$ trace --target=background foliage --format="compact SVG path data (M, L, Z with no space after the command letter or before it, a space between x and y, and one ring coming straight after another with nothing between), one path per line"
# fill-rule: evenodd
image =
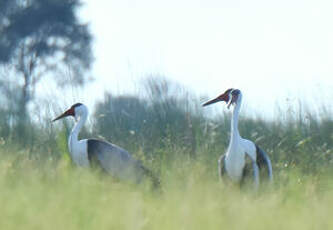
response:
M257 118L250 118L241 113L240 132L244 137L254 140L268 152L273 163L275 182L271 187L264 187L257 194L250 190L241 190L237 187L227 187L219 183L216 170L218 157L225 151L229 140L230 112L208 117L200 106L202 100L188 93L176 98L163 91L178 86L159 78L148 78L148 96L141 97L106 94L105 99L97 104L89 123L81 134L81 138L94 137L105 138L129 150L160 177L162 182L162 191L152 191L145 184L138 186L115 180L111 177L104 177L94 171L73 167L68 156L67 147L67 137L73 122L68 119L57 125L50 123L51 118L63 110L62 106L54 106L52 110L38 121L29 123L29 144L24 147L17 144L15 138L3 136L0 143L0 201L3 213L0 218L0 228L9 229L56 229L60 227L70 229L203 229L314 229L321 228L330 229L333 225L330 214L332 210L333 198L332 164L333 122L329 113L323 115L320 119L312 117L311 113L289 116L287 120L270 121ZM1 134L11 127L7 123L6 116L0 116Z
M168 81L164 78L158 78L149 77L142 83L147 93L141 96L128 96L106 94L104 100L97 103L93 114L90 114L90 121L81 133L81 138L96 137L110 141L127 149L159 172L161 164L169 164L182 155L189 159L196 159L214 167L219 156L225 152L229 141L230 123L230 113L226 108L224 113L213 116L203 112L207 109L200 106L203 101L175 83ZM258 118L248 117L244 113L240 115L239 129L242 136L257 143L268 152L272 159L274 170L282 170L287 167L296 168L307 174L316 173L331 166L332 162L333 130L332 118L329 112L318 118L308 112L295 116L291 114L282 120L266 120ZM32 156L43 159L53 158L55 166L62 155L58 150L64 151L64 147L59 147L59 136L65 143L73 122L70 118L63 121L64 126L51 124L50 120L65 109L57 105L48 108L50 111L39 117L38 121L26 123L26 127L30 134L25 137L28 144L22 148ZM6 145L18 147L15 135L10 135L16 130L12 130L7 112L3 111L0 120L0 130L1 138ZM177 90L177 94L169 93ZM223 103L216 106L223 107Z

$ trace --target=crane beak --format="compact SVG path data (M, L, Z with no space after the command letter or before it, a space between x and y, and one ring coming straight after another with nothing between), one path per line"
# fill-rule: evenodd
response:
M205 106L213 104L217 102L224 101L227 103L228 103L229 99L229 95L227 94L223 94L214 99L208 101L203 104L202 106Z
M68 116L74 116L74 109L72 108L68 110L56 118L51 121L53 122Z
M210 100L206 102L202 105L203 107L206 106L213 104L217 102L221 101L218 96L217 98Z

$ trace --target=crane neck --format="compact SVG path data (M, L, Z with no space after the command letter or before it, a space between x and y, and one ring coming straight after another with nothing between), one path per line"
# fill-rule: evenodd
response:
M82 113L78 119L78 120L74 126L71 132L70 139L70 141L78 141L78 135L82 127L85 123L87 119L87 115L89 114L86 113Z
M231 143L232 143L236 140L240 138L240 136L238 128L239 113L241 105L241 98L240 96L234 108L232 113L231 128Z

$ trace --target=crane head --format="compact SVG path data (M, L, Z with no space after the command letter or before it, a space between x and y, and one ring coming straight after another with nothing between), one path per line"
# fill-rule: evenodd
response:
M73 116L74 118L76 114L75 113L75 109L83 104L80 103L77 103L73 105L69 108L71 109L69 109L59 116L52 120L53 123L55 121L61 119L68 116Z
M230 92L231 98L232 99L230 99L228 104L227 106L228 110L232 104L236 104L238 100L239 96L240 98L241 91L238 89L234 89Z
M231 95L230 93L235 89L231 88L227 90L224 93L213 99L208 101L201 106L205 106L213 104L217 102L224 101L227 103L230 102Z

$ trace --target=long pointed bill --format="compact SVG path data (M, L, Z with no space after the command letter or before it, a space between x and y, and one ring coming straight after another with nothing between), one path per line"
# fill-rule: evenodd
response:
M218 96L217 98L210 100L203 104L202 106L205 106L213 104L217 102L220 102L221 100Z
M68 110L56 118L51 121L53 122L68 116L74 116L74 111L72 108Z
M216 98L206 102L206 103L203 104L203 106L205 106L213 104L217 102L224 101L227 103L229 101L229 97L228 93L225 93L217 97Z

